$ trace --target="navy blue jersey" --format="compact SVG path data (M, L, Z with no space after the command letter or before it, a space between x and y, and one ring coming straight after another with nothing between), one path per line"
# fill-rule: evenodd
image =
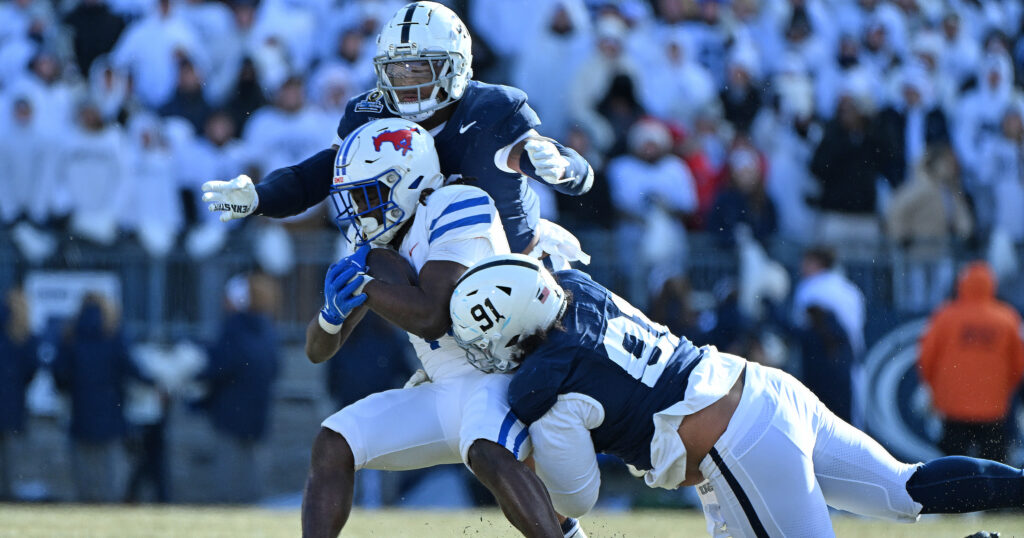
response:
M631 305L579 271L568 270L555 273L555 279L573 296L562 321L564 330L551 330L543 344L526 358L516 372L508 390L510 406L518 419L530 424L542 417L555 403L559 394L580 393L593 398L603 406L605 413L604 423L590 432L596 452L611 454L640 469L651 469L650 445L654 432L653 415L683 399L690 373L704 355L704 348L698 348L686 339L673 336L666 327L652 322Z
M434 138L442 173L448 176L461 175L467 182L486 191L494 201L513 252L523 252L532 239L539 212L536 195L528 186L526 176L502 171L495 166L495 154L540 124L540 120L527 103L527 94L515 88L470 81L464 94L457 102L454 112ZM388 111L375 89L350 99L336 133L342 139L358 127L369 121L396 116Z

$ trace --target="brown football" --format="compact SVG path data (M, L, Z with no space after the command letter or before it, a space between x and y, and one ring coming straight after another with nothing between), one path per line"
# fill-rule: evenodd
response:
M395 251L388 248L372 248L367 257L367 263L368 273L375 278L390 284L405 284L416 285L418 280L416 272L411 263Z

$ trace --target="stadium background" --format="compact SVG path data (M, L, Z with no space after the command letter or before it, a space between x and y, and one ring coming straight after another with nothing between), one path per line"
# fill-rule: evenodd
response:
M593 258L589 273L699 343L709 342L801 374L801 349L775 311L785 312L800 278L802 254L812 245L833 245L843 272L863 293L866 313L855 360L868 371L863 393L865 427L898 456L912 461L934 456L938 424L913 370L917 337L928 314L952 293L954 272L970 259L988 259L1000 280L1000 298L1024 307L1024 281L1019 272L1024 237L1021 80L1024 76L1020 1L731 0L471 0L449 2L473 31L475 79L523 88L544 123L541 131L574 147L589 159L599 176L594 191L580 198L556 197L537 183L543 214L575 232ZM217 436L201 403L204 386L189 377L201 370L228 309L244 308L257 293L232 277L259 273L282 350L270 393L269 427L259 436L255 477L263 504L294 504L304 480L309 444L321 419L361 390L400 385L413 360L400 335L368 331L329 368L308 365L300 346L306 323L319 307L322 274L340 249L326 204L282 223L259 218L223 225L197 201L200 183L248 172L254 179L328 146L346 99L372 86L375 31L402 2L362 0L171 1L21 0L0 3L0 261L0 290L23 289L42 367L28 390L29 423L13 440L15 499L74 500L67 439L68 407L47 370L64 327L87 291L99 291L117 306L136 361L158 379L158 389L133 383L124 406L129 425L164 424L170 501L217 502ZM368 478L358 500L366 505L466 505L487 500L459 468ZM692 505L692 495L646 491L609 460L601 503L607 508ZM923 184L941 201L939 215L914 213L910 200ZM383 341L398 355L365 365L358 360ZM139 453L137 447L119 460L121 481ZM1016 442L1009 463L1024 462Z

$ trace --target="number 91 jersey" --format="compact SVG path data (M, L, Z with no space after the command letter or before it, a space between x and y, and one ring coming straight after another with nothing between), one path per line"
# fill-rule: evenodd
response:
M665 326L652 322L634 307L579 271L569 270L555 273L555 278L572 298L561 321L563 328L549 331L545 341L535 352L526 357L516 372L508 390L511 408L519 419L530 425L541 417L556 403L559 394L578 393L591 397L604 408L605 417L600 426L590 431L596 452L616 455L639 469L651 469L650 448L655 426L651 416L684 399L689 377L705 351L685 339L676 337Z
M428 196L424 204L418 208L399 249L400 254L410 261L418 274L428 261L450 261L469 267L482 259L499 254L508 254L510 250L498 213L493 201L487 193L477 187L462 185L449 185L436 190ZM409 337L426 372L432 380L467 374L482 374L467 362L465 351L459 347L450 331L438 340L428 341L409 333Z

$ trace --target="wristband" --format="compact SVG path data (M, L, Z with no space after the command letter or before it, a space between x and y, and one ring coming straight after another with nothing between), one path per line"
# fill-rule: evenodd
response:
M329 334L335 335L339 333L341 329L342 325L340 324L334 324L326 320L322 312L318 315L318 321L319 325L323 330Z

